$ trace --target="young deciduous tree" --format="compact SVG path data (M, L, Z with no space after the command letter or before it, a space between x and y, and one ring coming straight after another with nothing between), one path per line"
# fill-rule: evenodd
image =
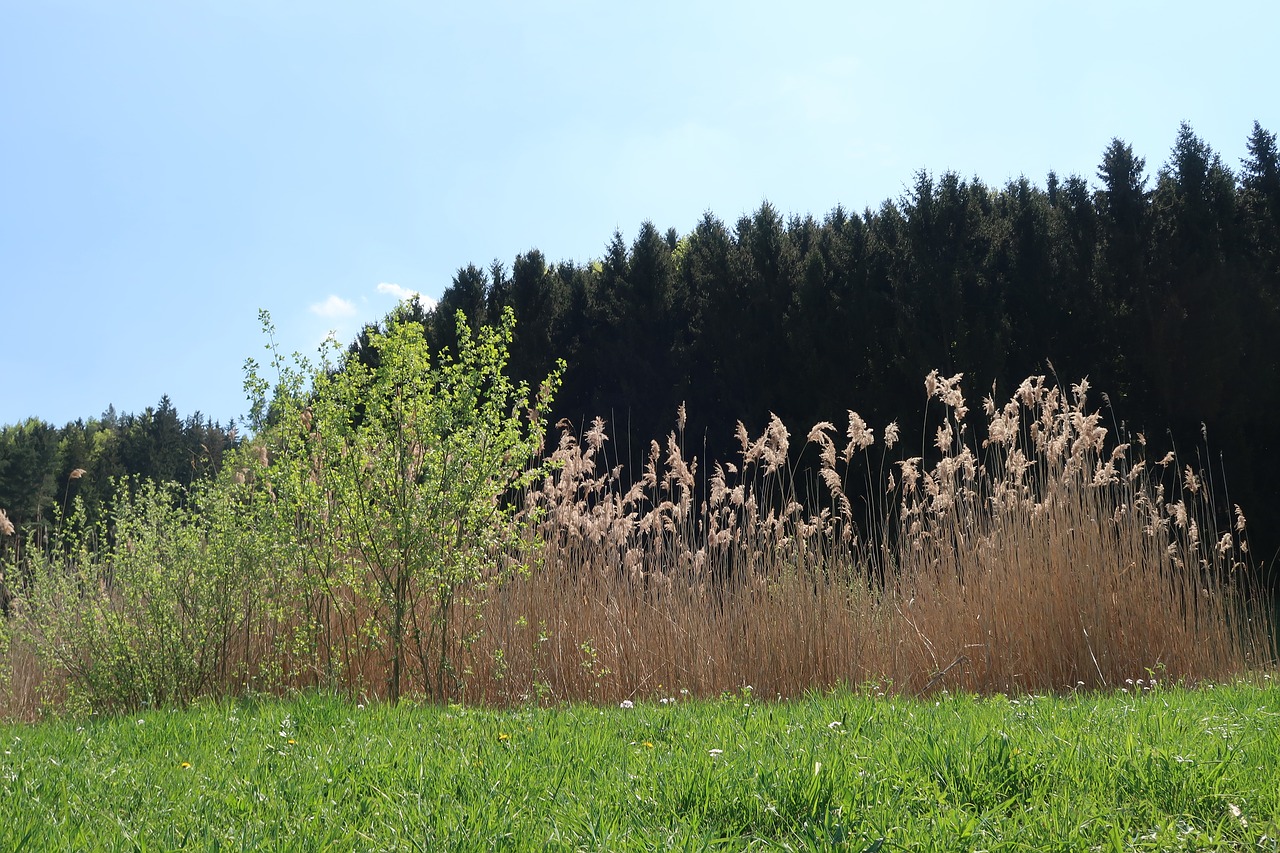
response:
M507 498L535 477L543 438L542 416L559 382L559 369L546 379L534 401L525 385L512 382L506 371L515 318L508 307L499 326L472 331L463 314L457 314L457 353L432 353L420 323L393 317L368 340L377 357L311 371L309 391L294 383L276 393L263 494L292 525L313 572L324 577L312 590L331 597L337 589L356 593L358 610L371 615L368 626L388 653L386 694L393 702L401 696L407 669L416 668L417 682L439 699L447 696L455 676L451 622L460 596L481 596L487 584L518 568L505 565L505 554L517 536ZM264 387L251 364L248 385L259 395L254 412L266 412Z

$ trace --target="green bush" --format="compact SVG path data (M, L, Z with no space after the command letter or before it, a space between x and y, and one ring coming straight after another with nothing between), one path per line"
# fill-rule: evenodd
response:
M27 582L17 603L13 630L28 642L52 678L46 689L65 688L65 703L72 709L116 710L149 705L183 705L228 674L229 650L245 620L256 561L247 558L235 518L236 507L226 491L206 486L190 492L178 486L141 482L120 497L111 515L111 528L87 525L79 507L58 524L59 534L45 551L31 557Z
M140 481L123 490L108 519L92 524L78 501L39 553L26 555L10 622L0 629L0 651L11 664L13 640L35 653L45 701L77 710L123 710L149 705L182 705L205 693L311 686L378 692L395 701L408 688L442 699L456 694L463 681L458 656L479 634L477 610L491 584L521 570L513 496L543 474L541 417L558 383L559 373L549 376L536 398L505 374L514 321L509 310L499 327L475 331L459 315L457 353L431 353L422 326L393 313L385 331L371 334L364 360L348 354L315 367L298 356L288 364L269 342L279 379L272 389L251 360L246 369L255 435L232 454L218 480L189 489ZM460 613L476 620L462 627Z
M254 362L246 370L261 438L258 470L245 473L258 479L258 516L272 519L279 539L292 544L300 574L300 588L323 666L330 675L350 671L366 652L381 652L387 699L398 700L411 673L414 686L442 700L460 686L456 655L468 632L454 630L458 606L480 602L488 585L521 568L505 559L520 539L510 511L512 493L538 478L544 429L538 412L546 410L560 377L549 376L536 398L505 374L515 319L508 309L500 326L473 331L459 313L457 353L432 353L420 324L392 315L385 331L372 333L364 360L348 355L337 365L326 363L315 369L299 358L290 366L275 354L280 377L270 402Z

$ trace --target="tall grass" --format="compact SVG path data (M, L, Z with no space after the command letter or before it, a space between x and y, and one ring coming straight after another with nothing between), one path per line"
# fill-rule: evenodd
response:
M841 683L883 682L897 690L1036 691L1099 687L1148 676L1194 681L1272 665L1268 612L1249 603L1246 526L1238 507L1233 530L1217 530L1209 491L1190 467L1178 472L1172 454L1151 465L1142 456L1144 441L1117 443L1087 406L1085 382L1066 393L1041 377L1029 378L1006 403L984 400L983 440L975 438L959 377L934 375L925 384L942 411L930 455L892 459L899 431L892 423L879 441L854 411L838 442L832 424L817 424L806 437L819 451L824 507L804 509L788 467L791 436L776 417L757 439L739 427L740 461L715 466L699 502L697 463L682 456L678 432L651 450L644 478L624 492L615 471L600 471L606 438L599 420L581 440L564 431L555 454L561 472L528 498L543 518L535 547L544 569L507 584L482 613L486 632L475 653L468 698L497 702L531 696L622 698L684 687L705 696L751 684L762 694L788 696ZM859 500L848 486L864 483Z
M1066 390L1040 376L1028 378L1008 400L984 399L981 413L970 412L959 380L932 373L926 380L932 414L918 451L906 451L896 422L876 433L853 411L842 431L829 422L813 426L800 449L777 417L755 438L740 424L738 458L707 465L682 449L683 410L664 444L652 443L645 468L632 484L609 462L607 426L599 419L580 436L564 423L549 455L553 471L520 495L519 539L452 599L448 639L452 698L489 704L587 699L604 702L674 694L715 695L751 686L758 695L785 697L844 684L878 683L895 692L921 694L942 689L987 692L1055 691L1105 687L1142 677L1192 682L1274 667L1269 610L1254 601L1244 515L1220 511L1202 474L1174 458L1145 459L1145 438L1113 435L1087 403L1087 383ZM253 518L234 524L238 493L254 482L234 481L218 525L182 539L182 570L146 574L139 552L158 565L165 553L152 533L119 539L113 553L79 559L71 586L46 571L8 625L6 714L24 715L82 685L78 672L116 678L153 637L170 638L167 655L190 646L201 655L195 678L180 691L146 681L155 696L181 701L196 693L279 691L318 685L378 697L387 681L388 645L371 616L383 603L357 583L309 581L280 542L251 542ZM65 660L49 654L51 629L72 643L77 624L123 624L118 636L91 635L112 657L95 665L92 643ZM124 565L169 597L126 595L107 572ZM334 578L350 577L351 553L323 554ZM203 561L215 570L193 597L179 594L185 578L197 578ZM795 473L794 459L816 454L819 466L811 477ZM192 626L193 599L217 625ZM438 687L410 678L403 692L425 694ZM210 596L225 587L235 600L215 609ZM235 543L235 560L218 552ZM117 704L138 698L122 689Z

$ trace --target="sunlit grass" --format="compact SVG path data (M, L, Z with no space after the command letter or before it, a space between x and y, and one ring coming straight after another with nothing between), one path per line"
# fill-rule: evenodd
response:
M1188 690L1136 683L1113 692L1039 697L940 695L926 701L875 695L875 688L773 703L745 688L716 700L691 702L674 686L630 707L582 705L500 710L455 706L356 704L326 696L200 704L191 709L0 727L0 847L34 849L658 849L1205 849L1276 850L1280 825L1280 688L1239 685Z

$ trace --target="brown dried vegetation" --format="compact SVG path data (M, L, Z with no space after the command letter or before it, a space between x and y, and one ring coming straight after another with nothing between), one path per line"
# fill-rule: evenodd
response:
M790 435L776 416L757 439L739 424L740 463L713 465L709 476L682 453L679 432L652 446L642 479L626 490L605 464L605 426L598 419L579 441L564 423L554 455L560 471L527 496L528 516L540 520L526 557L540 568L495 590L483 612L484 634L473 648L465 698L495 703L537 697L611 700L687 689L703 696L752 685L758 694L789 696L842 684L878 682L912 694L941 688L981 691L1057 690L1114 685L1149 675L1194 681L1272 665L1268 612L1248 601L1245 525L1237 507L1235 529L1213 533L1213 509L1196 473L1177 474L1172 455L1149 467L1136 447L1110 440L1097 412L1087 410L1085 381L1065 393L1039 376L1026 379L1008 402L985 399L986 437L979 445L970 432L960 378L931 373L925 388L944 410L929 463L922 456L889 459L899 431L890 423L878 448L873 432L854 411L840 442L831 423L816 424L806 438L818 449L823 499L803 508L788 469ZM867 485L856 499L846 485L860 477Z

